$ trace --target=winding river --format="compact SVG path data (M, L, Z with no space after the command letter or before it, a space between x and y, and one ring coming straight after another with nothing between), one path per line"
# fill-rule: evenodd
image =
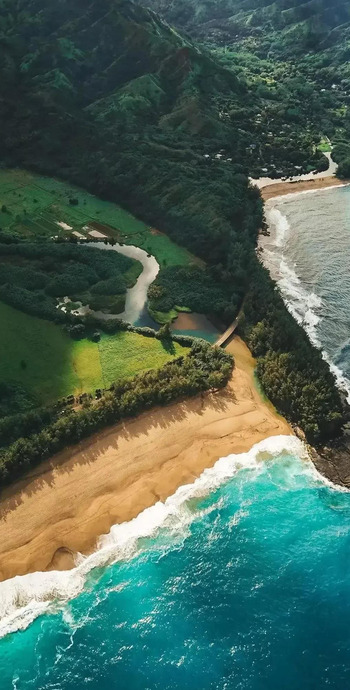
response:
M103 242L97 242L90 246L104 250L113 250L130 258L138 261L142 264L143 269L134 286L127 290L125 305L125 310L121 313L117 315L103 312L94 312L97 317L104 319L110 319L118 317L136 326L147 326L157 330L159 326L150 316L147 309L147 295L148 289L151 284L157 277L160 267L154 256L150 255L144 250L136 246L121 244L110 245Z
M144 250L133 245L119 244L112 245L101 242L95 242L92 246L99 249L108 250L114 250L132 259L139 261L142 265L143 269L134 286L127 290L124 312L116 315L99 311L93 312L98 318L107 319L120 318L135 326L152 328L158 330L160 325L152 319L147 308L147 294L149 286L157 277L160 267L154 256L150 255ZM175 334L181 334L203 338L213 343L219 337L219 332L204 314L193 313L187 314L181 313L171 326Z

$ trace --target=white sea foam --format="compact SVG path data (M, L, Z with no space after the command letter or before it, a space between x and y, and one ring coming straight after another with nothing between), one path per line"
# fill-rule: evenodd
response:
M315 345L320 346L320 344L317 333L317 326L320 320L317 310L322 310L322 299L313 292L310 292L304 288L294 269L289 266L286 260L282 257L279 267L280 277L278 281L280 289L289 309L298 322L304 327Z
M312 343L322 351L322 355L336 379L338 387L346 394L348 402L350 403L350 382L339 367L334 363L328 353L322 349L317 327L322 317L322 311L323 303L321 298L315 293L303 285L295 270L295 267L290 265L283 251L288 238L290 227L288 220L281 211L272 204L272 199L266 209L266 219L272 231L270 239L276 249L264 251L263 256L270 258L276 272L275 276L285 302L288 309L300 325L305 329ZM273 199L273 203L277 203L282 197ZM276 261L279 263L276 270Z
M295 436L275 436L267 439L252 447L249 452L220 458L213 467L204 471L199 478L191 484L181 486L175 493L164 502L158 502L138 515L134 520L112 526L110 532L100 538L97 550L88 557L81 556L74 570L66 571L39 572L22 576L18 576L0 583L0 637L25 628L38 616L53 610L76 596L83 590L88 574L95 568L129 558L135 555L140 547L140 539L156 535L161 526L186 535L188 525L193 520L193 514L188 504L190 499L207 495L232 477L241 469L251 469L255 478L257 472L263 471L262 460L275 457L285 452L306 459L308 454L306 448Z
M277 207L273 206L267 210L267 218L269 225L273 225L276 231L275 238L275 245L278 247L283 247L285 243L287 234L290 229L290 226L287 218Z

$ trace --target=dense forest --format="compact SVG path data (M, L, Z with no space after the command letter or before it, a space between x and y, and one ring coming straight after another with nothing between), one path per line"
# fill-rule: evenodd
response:
M178 305L192 311L221 317L227 323L233 320L237 314L238 307L244 297L243 284L241 289L237 285L237 291L232 293L230 278L225 282L223 272L219 270L218 280L216 274L217 270L216 266L204 269L198 266L173 266L161 270L157 277L148 290L148 308L151 314L170 312Z
M258 371L266 391L291 420L304 427L309 439L316 442L335 434L342 424L342 405L328 366L286 310L269 276L263 276L255 250L257 235L263 221L263 206L258 190L249 184L248 175L269 171L276 176L304 170L324 169L328 162L318 148L324 122L312 115L321 108L323 114L325 96L314 98L315 89L290 73L277 80L277 62L268 79L269 57L249 49L249 56L236 55L221 46L199 46L161 20L157 15L128 0L75 1L59 0L54 5L48 0L2 1L0 8L0 74L3 88L0 98L0 119L2 134L1 163L5 166L22 166L73 181L105 199L116 201L167 234L207 262L207 285L211 291L206 310L219 303L222 318L228 323L244 303L245 315L244 333L255 353L260 356ZM169 280L174 287L173 300L182 292L181 273L164 271L151 299L169 298ZM274 394L270 363L273 358L276 376L289 382ZM204 278L192 272L191 281L198 301Z
M339 162L349 158L348 141L350 136L348 109L350 102L350 0L275 0L217 0L213 1L181 0L147 0L146 4L159 13L168 21L198 40L211 51L223 66L240 78L244 78L259 110L252 113L253 153L249 172L257 177L263 164L270 176L281 175L286 168L283 157L298 167L303 166L301 151L309 144L316 146L325 135L337 146L335 159ZM223 110L224 118L232 117L230 109ZM340 168L340 176L344 178L349 168ZM322 170L322 159L317 167Z
M250 36L258 38L260 43L269 44L272 51L277 55L302 54L308 50L317 50L325 45L327 41L333 41L332 33L340 27L350 27L350 0L274 0L203 0L153 0L147 0L143 3L161 14L172 24L180 26L198 38L208 38L215 43L227 43L244 39Z
M51 320L57 323L74 323L73 319L68 319L70 308L75 306L88 305L95 310L105 309L112 313L121 313L125 305L126 289L135 283L138 276L142 270L142 265L116 252L106 252L96 248L69 243L39 242L14 242L0 245L0 298L5 302L30 314ZM72 301L60 308L63 298L68 298Z

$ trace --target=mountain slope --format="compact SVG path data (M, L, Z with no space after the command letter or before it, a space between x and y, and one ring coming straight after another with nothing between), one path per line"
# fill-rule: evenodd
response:
M170 22L186 30L192 35L204 39L210 39L221 44L249 36L262 37L262 32L269 35L272 50L284 55L298 53L307 50L317 50L328 40L332 40L333 32L350 26L350 0L274 0L214 0L199 0L147 0L146 4L162 15Z
M205 79L209 94L221 89L234 91L240 86L231 74L212 66L210 58L204 56L189 42L183 39L154 15L125 0L103 0L98 3L68 2L61 0L53 6L45 0L20 1L16 4L3 0L0 7L1 72L3 125L7 131L17 116L24 125L23 106L27 106L27 112L33 125L37 116L40 129L50 125L53 114L57 113L64 119L68 111L72 118L78 117L83 109L97 101L112 95L115 100L119 89L128 88L120 93L120 100L133 97L137 103L131 103L133 111L147 110L151 123L177 108L186 90L191 89L194 102L199 97L198 84ZM15 118L7 118L10 107L15 109ZM32 130L28 135L28 146L33 141ZM187 122L184 112L185 125L192 130L194 125ZM202 124L197 122L196 129L200 129ZM11 147L17 143L14 136Z
M350 98L350 0L265 0L216 0L212 2L205 0L147 0L148 5L182 30L205 43L226 68L234 70L236 74L243 74L249 86L249 91L257 96L260 108L258 116L261 127L252 126L256 134L253 144L259 151L259 165L250 170L255 175L265 167L271 176L275 171L281 177L283 165L280 159L282 149L286 152L286 157L297 166L303 165L295 154L306 146L306 136L316 147L326 135L336 146L334 154L338 163L346 158L349 163L340 173L346 177L350 168L350 120L349 116ZM289 149L285 131L295 141ZM266 141L266 129L274 141ZM304 141L299 137L302 130L306 135ZM271 144L274 151L268 151Z
M315 133L303 126L309 115L296 112L292 103L271 108L275 98L248 84L241 66L226 69L216 58L181 36L153 14L128 0L55 0L0 0L0 120L2 139L1 164L24 166L73 181L103 198L117 201L207 261L210 280L222 286L224 297L216 312L228 323L245 301L245 334L259 356L262 368L271 361L286 383L275 401L287 416L302 427L312 441L334 435L342 423L341 402L328 366L286 309L272 282L262 269L255 253L257 233L263 221L261 195L248 182L247 173L278 156L283 173L295 165L315 167L323 159L314 151ZM285 111L293 126L281 133L276 146L272 132L260 115L262 111L279 126ZM270 378L265 376L264 388L274 396Z
M246 90L244 83L200 51L189 41L182 38L153 14L126 0L102 0L98 3L60 0L53 5L47 0L11 2L4 0L0 6L1 79L0 114L3 164L21 165L64 176L96 192L120 201L144 217L168 230L181 242L203 255L210 237L217 236L217 257L219 261L224 235L231 230L236 216L242 233L241 218L249 196L246 180L240 175L241 167L210 165L204 157L206 150L217 152L234 135L220 118L217 99L222 97L243 108ZM235 135L236 156L245 146L245 133ZM213 194L213 189L220 186L222 194Z

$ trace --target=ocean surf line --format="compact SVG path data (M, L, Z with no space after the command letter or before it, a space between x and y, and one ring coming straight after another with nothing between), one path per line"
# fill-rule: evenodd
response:
M349 211L350 187L344 186L277 197L266 202L265 210L270 236L261 236L259 243L263 262L277 282L287 307L296 319L305 329L314 345L320 348L336 379L339 387L350 401L350 319L348 307L350 296L350 279L348 269L350 258Z
M349 574L350 522L350 493L333 487L317 473L301 443L294 437L273 437L262 442L246 453L222 458L193 484L181 487L170 499L149 509L128 524L116 526L101 540L99 552L81 562L71 573L48 573L14 579L0 586L3 609L2 634L18 631L0 640L0 668L3 687L18 690L70 690L87 687L91 690L139 690L161 688L165 690L282 689L309 688L342 690L349 684L350 619Z

